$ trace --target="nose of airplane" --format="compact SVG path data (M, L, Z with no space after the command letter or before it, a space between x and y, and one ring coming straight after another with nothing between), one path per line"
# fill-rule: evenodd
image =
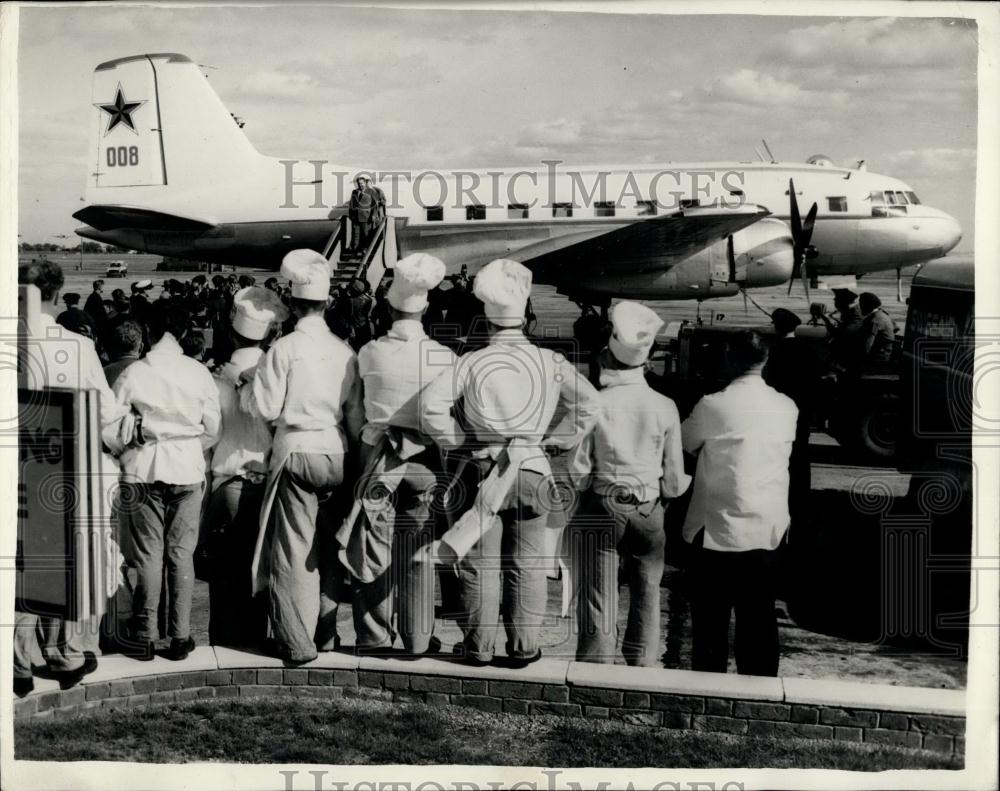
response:
M913 227L917 232L911 242L911 246L923 247L930 250L940 250L939 256L945 255L957 245L962 237L962 230L957 220L946 212L927 206L923 206L919 215L913 217L918 224Z
M944 254L948 253L958 244L962 237L962 228L956 219L949 215L942 213L942 249Z

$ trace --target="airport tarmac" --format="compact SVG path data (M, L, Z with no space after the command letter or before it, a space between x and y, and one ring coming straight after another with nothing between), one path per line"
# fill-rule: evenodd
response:
M196 271L155 272L160 256L139 254L129 255L84 255L82 270L77 268L81 262L78 254L62 254L48 254L49 259L63 265L66 282L63 291L77 291L84 300L90 292L92 280L99 278L105 279L105 294L109 298L112 290L121 286L128 294L131 283L144 278L152 279L154 286L149 298L157 298L167 278L188 280L195 275ZM644 301L666 321L695 321L699 312L703 322L739 325L767 324L768 317L750 302L738 295L704 301L699 310L697 301ZM532 304L538 319L535 334L555 333L557 337L571 337L573 323L580 313L575 305L556 292L554 287L537 285L533 290ZM823 302L832 311L833 294L827 289L810 289L810 300L805 299L801 282L796 281L789 295L787 285L752 290L749 295L767 312L781 306L796 313L806 322L809 317L809 302ZM883 307L896 322L902 333L905 324L906 300L915 267L903 269L902 290L903 301L897 301L895 273L890 271L868 275L858 281L858 292L871 291L882 299ZM107 263L112 260L125 260L129 266L129 275L125 278L104 278ZM258 284L276 272L267 269L248 267L238 270L257 277ZM972 258L970 254L947 257L955 261ZM28 260L37 254L21 254L21 260Z

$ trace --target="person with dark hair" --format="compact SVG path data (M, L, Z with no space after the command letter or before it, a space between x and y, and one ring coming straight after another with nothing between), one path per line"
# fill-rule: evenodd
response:
M865 362L882 363L892 360L897 329L894 321L882 307L881 301L877 295L869 292L864 292L858 297L859 308L862 318L861 341Z
M107 313L104 302L103 293L104 280L99 279L92 282L92 291L85 302L84 311L90 315L93 320L98 336L102 336L105 328Z
M299 317L294 331L276 341L253 373L243 374L252 384L250 407L259 417L276 425L265 503L252 568L254 593L269 589L270 628L274 641L273 652L287 661L299 663L315 659L318 650L333 650L337 645L337 591L342 575L337 566L334 540L335 496L345 477L345 463L358 440L364 419L358 361L350 347L330 332L322 316L330 298L330 263L316 251L300 248L285 255L280 272L292 283L291 309Z
M234 350L230 360L215 371L214 378L219 392L222 420L220 439L213 449L211 463L211 494L202 523L199 553L206 560L210 610L209 639L212 645L237 645L259 647L265 637L266 614L259 598L254 598L250 572L255 548L272 443L272 429L268 422L253 414L241 394L241 375L254 369L265 356L260 346L275 326L286 319L288 311L273 291L258 287L248 287L235 294L232 328Z
M142 660L152 660L157 629L157 612L165 567L167 572L170 646L165 655L174 661L184 660L195 646L190 633L190 613L194 581L193 556L196 545L205 481L205 451L215 443L221 426L218 390L206 366L185 356L180 344L191 327L188 311L172 300L157 301L149 311L149 337L153 346L144 358L127 367L114 386L119 403L141 416L144 444L129 448L121 457L131 508L132 560L139 573L133 600L133 615L127 629L128 642L122 649Z
M152 282L148 279L144 279L131 284L130 313L133 319L144 326L148 326L148 320L150 304L147 293L152 287Z
M777 550L789 526L789 460L796 430L797 410L793 401L765 383L761 375L768 349L758 333L747 331L733 337L726 356L734 379L723 391L703 396L681 427L684 450L697 458L692 497L683 527L683 538L693 546L692 591L692 670L726 672L729 653L729 624L734 609L736 616L735 658L739 674L777 676L779 654L777 624L774 610L777 578Z
M351 237L350 244L344 252L347 257L360 257L365 252L374 228L375 216L378 209L378 194L369 187L369 180L366 175L362 174L355 178L356 187L352 192L349 203L348 214L351 225Z
M30 390L58 387L82 391L95 390L100 394L100 412L101 438L111 447L115 446L123 410L118 405L104 375L93 341L87 337L59 328L55 321L60 290L64 281L62 269L55 263L43 261L19 266L17 283L38 288L41 311L30 313L31 300L25 300L24 330L27 342L20 354L31 355L31 360L19 358L18 362L26 381L24 386ZM94 622L84 622L82 631L77 624L63 619L15 610L13 692L22 697L33 690L32 656L40 652L44 663L63 689L72 686L97 668L98 625ZM109 470L116 467L115 462L106 456L101 459Z
M200 362L204 362L204 355L206 347L206 340L204 334L199 330L191 328L180 341L181 348L185 356Z
M350 281L349 289L350 293L350 320L351 331L350 344L356 352L372 339L372 331L371 316L374 302L367 290L368 283L357 276Z
M790 458L789 510L792 530L798 525L804 525L808 515L809 494L811 490L811 475L809 453L809 442L813 410L820 384L820 366L813 346L807 339L796 337L795 330L802 322L794 312L778 307L770 316L776 335L761 375L766 383L795 402L798 412L795 437Z
M143 336L142 329L135 321L125 320L113 327L108 336L107 346L113 360L103 367L109 386L113 387L120 375L131 365L140 359L143 345Z
M70 292L63 295L63 299L66 309L56 317L56 323L69 330L94 340L98 340L97 327L95 320L86 312L79 309L80 295L74 292Z
M684 472L679 413L673 401L650 388L645 379L645 363L663 322L653 310L636 302L621 301L611 310L612 334L602 355L599 398L602 407L594 427L570 458L568 469L575 486L586 492L570 526L575 571L580 580L577 607L577 661L614 664L617 642L619 563L623 565L629 588L629 610L621 650L628 665L656 667L660 656L660 587L664 572L666 536L664 529L664 504L686 492L691 478Z

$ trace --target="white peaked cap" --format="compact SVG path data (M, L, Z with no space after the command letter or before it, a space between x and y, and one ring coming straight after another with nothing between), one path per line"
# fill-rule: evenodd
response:
M233 298L232 326L234 331L243 337L253 340L264 339L273 323L280 323L288 319L288 310L275 293L263 287L251 286L239 290Z
M310 249L297 249L289 252L283 259L280 271L282 275L289 280L293 297L313 301L325 301L329 296L331 269L330 264L322 254Z
M428 291L441 283L445 274L445 265L441 260L425 253L414 253L403 258L395 263L392 280L386 296L391 306L397 310L409 313L416 313L424 309L428 303Z
M475 276L473 294L484 303L486 317L491 323L503 327L520 327L524 319L525 308L531 292L532 274L530 270L519 262L507 259L497 259L484 266Z
M608 347L614 357L623 364L630 366L642 365L646 360L657 334L664 325L663 320L651 309L636 302L623 301L618 303L612 308L610 316L613 328Z

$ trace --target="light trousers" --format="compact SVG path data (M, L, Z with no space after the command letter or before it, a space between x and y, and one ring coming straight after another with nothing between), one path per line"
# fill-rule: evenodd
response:
M292 452L286 461L279 478L270 517L269 576L269 612L271 633L283 658L298 662L310 661L317 656L317 649L332 650L336 643L337 594L340 565L336 557L335 525L332 516L335 510L332 499L343 480L344 455Z
M660 653L660 583L663 575L665 539L663 506L657 501L646 503L627 503L600 496L591 492L585 498L570 527L574 569L579 579L577 610L578 645L576 655L577 661L614 663L617 651L619 591L619 559L623 561L629 589L629 611L621 648L627 664L637 666L657 666Z

